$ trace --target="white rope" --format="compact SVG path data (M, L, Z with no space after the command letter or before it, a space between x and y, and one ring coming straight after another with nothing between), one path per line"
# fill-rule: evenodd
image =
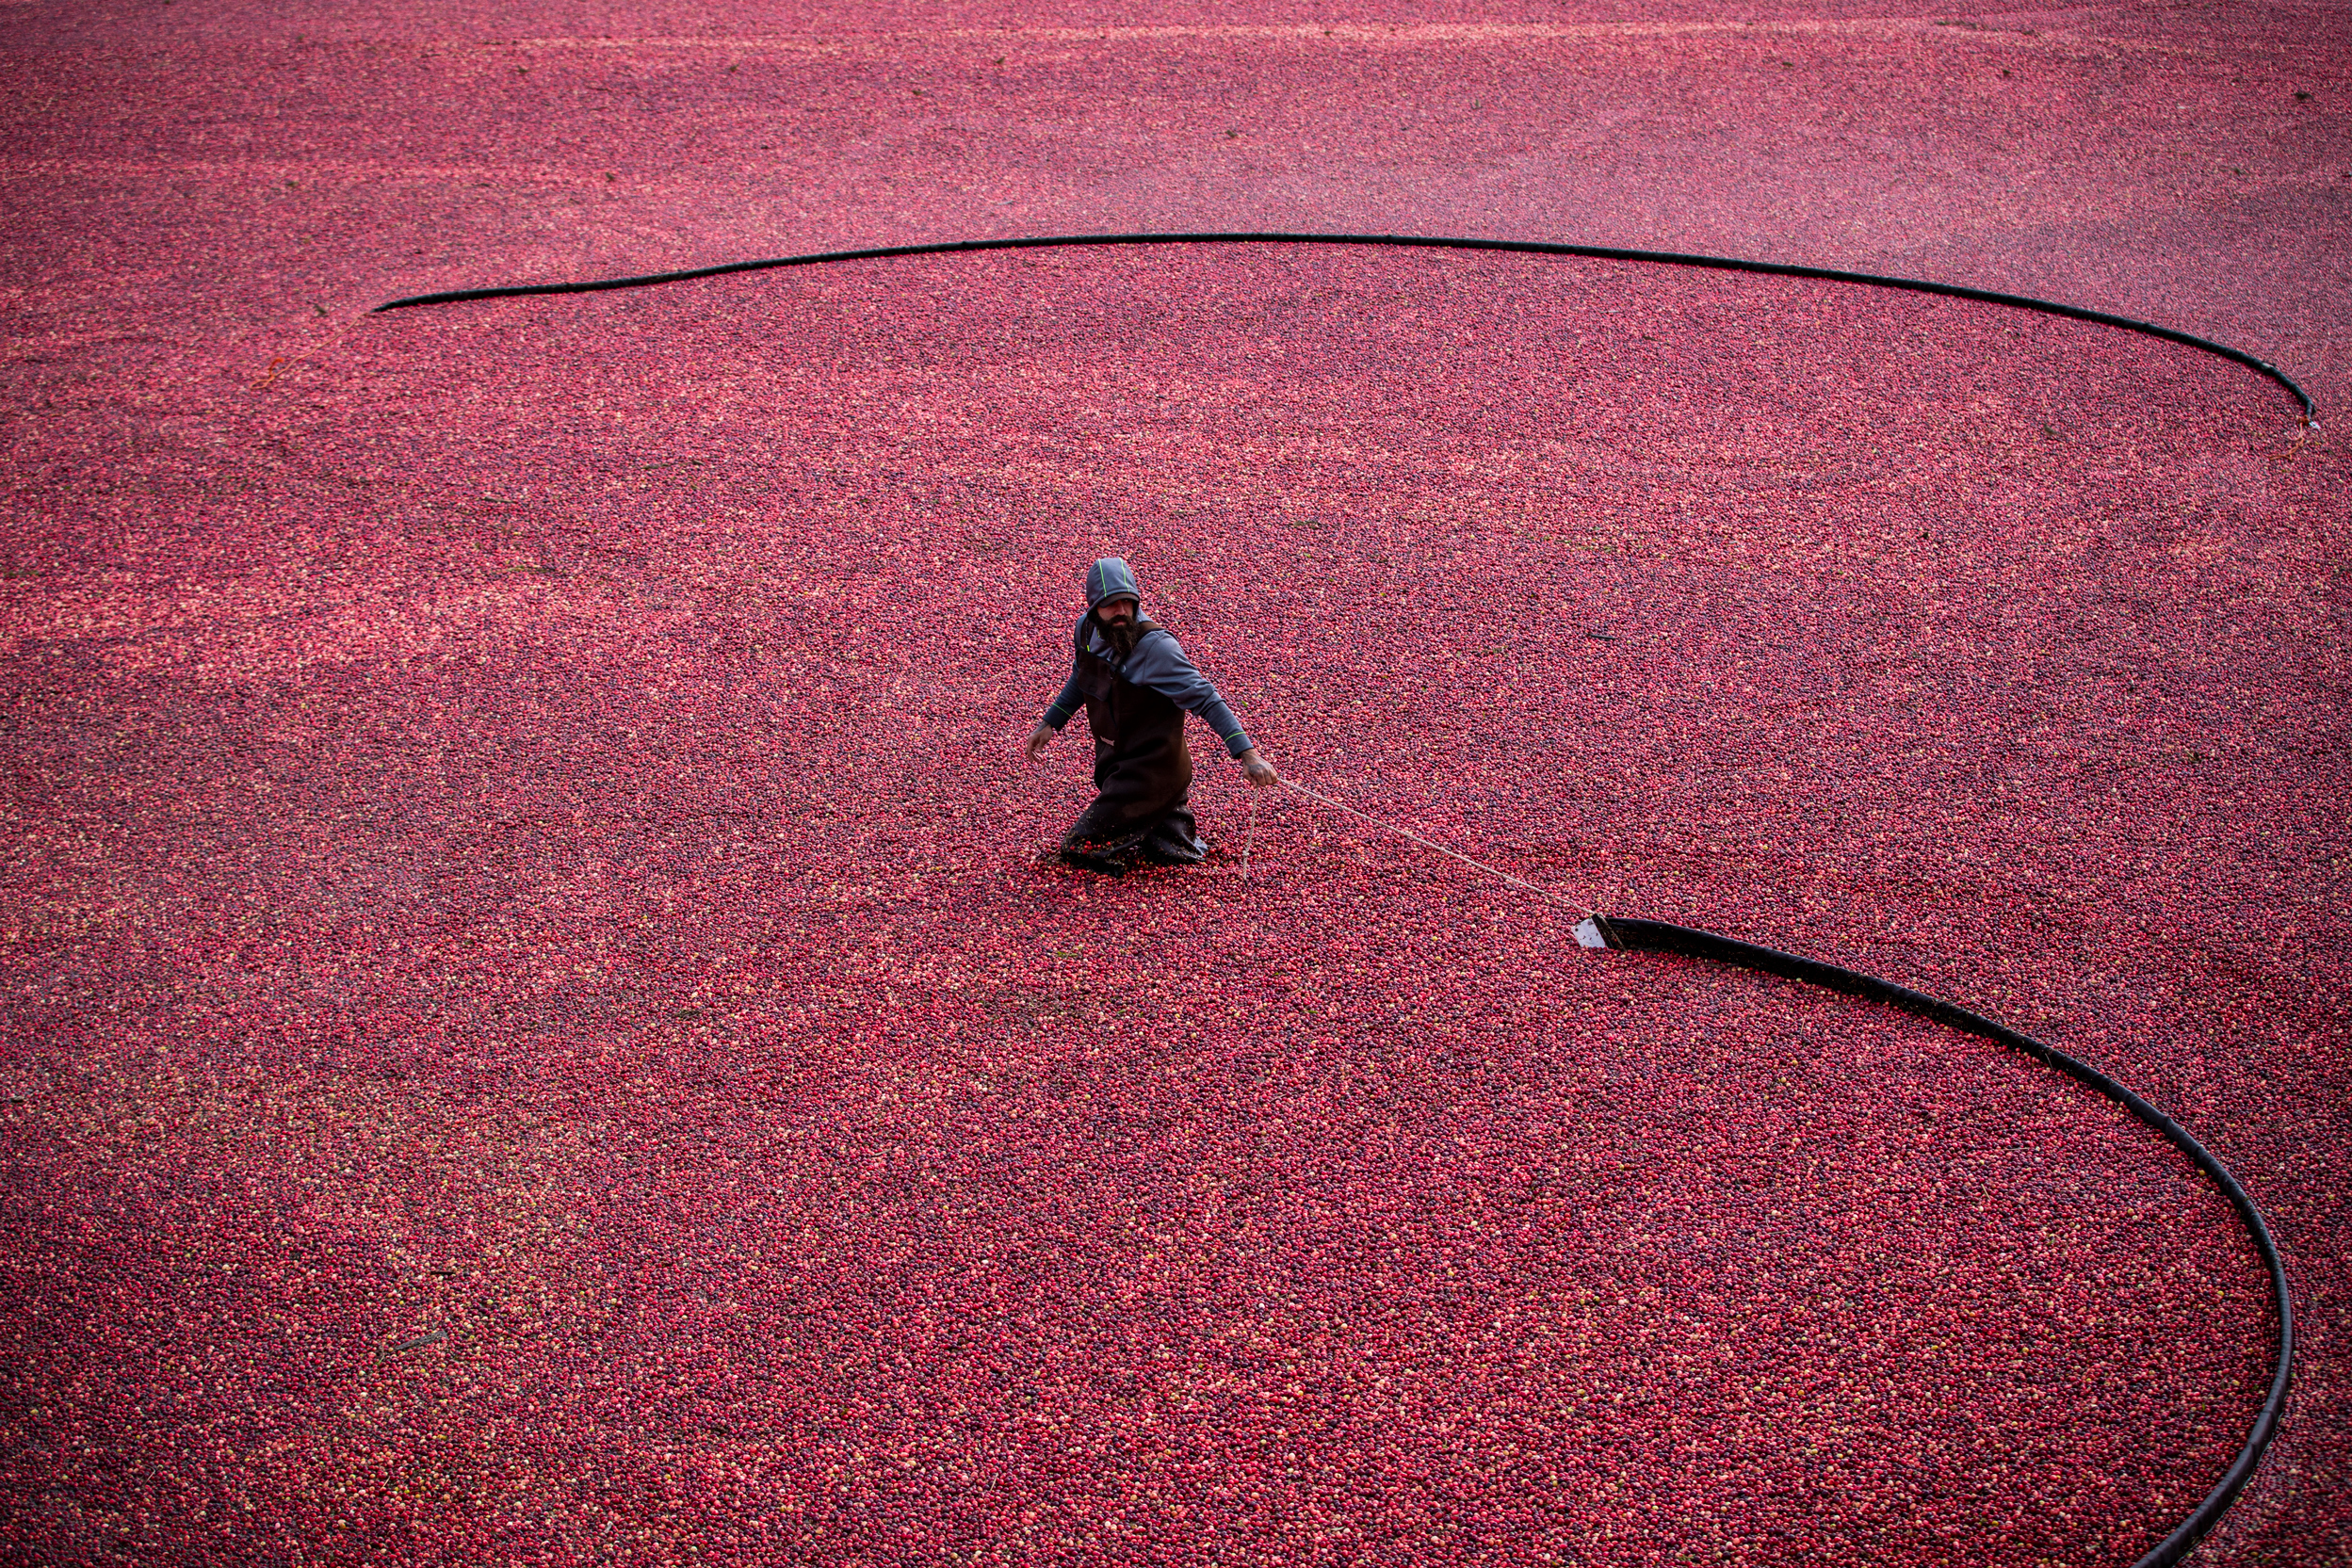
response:
M1244 850L1241 860L1240 875L1241 880L1247 880L1251 851L1254 842L1255 822L1257 812L1257 788L1253 786L1249 792L1249 811Z
M1371 824L1401 835L1408 839L1552 901L1575 908L1561 894L1469 857L1395 824L1370 816L1285 777L1279 781L1285 787Z

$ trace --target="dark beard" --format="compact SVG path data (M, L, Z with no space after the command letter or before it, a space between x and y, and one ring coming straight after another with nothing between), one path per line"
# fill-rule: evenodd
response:
M1145 632L1156 629L1155 623L1139 616L1123 625L1105 622L1097 616L1097 624L1105 640L1122 661L1131 654L1137 642Z

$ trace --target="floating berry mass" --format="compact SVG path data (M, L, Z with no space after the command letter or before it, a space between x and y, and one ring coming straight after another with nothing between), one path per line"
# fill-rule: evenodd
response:
M9 525L6 1044L0 1062L0 1544L27 1562L2129 1563L2183 1518L2227 1468L2268 1387L2274 1330L2264 1272L2225 1200L2175 1151L2107 1100L2011 1051L1864 1002L1683 959L1582 949L1573 928L1592 908L1702 926L1889 975L2046 1037L2150 1095L2237 1168L2309 1271L2342 1227L2277 1108L2343 1076L2307 1014L2334 983L2339 502L2299 458L2276 387L2179 347L1960 301L1596 261L1236 247L939 256L394 314L138 422L95 392L47 410ZM1019 747L1064 676L1087 564L1114 554L1285 774L1347 806L1558 893L1553 902L1283 790L1253 794L1196 724L1203 865L1104 878L1039 859L1090 795L1077 731L1030 766ZM2312 1495L2343 1422L2309 1410L2207 1554L2247 1563L2341 1530L2343 1504Z

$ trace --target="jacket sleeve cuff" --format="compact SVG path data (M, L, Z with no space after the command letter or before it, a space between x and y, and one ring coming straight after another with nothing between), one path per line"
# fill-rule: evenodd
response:
M1072 715L1071 711L1063 709L1058 703L1047 709L1042 720L1048 727L1058 731L1063 728Z
M1229 735L1224 737L1230 756L1237 759L1254 748L1253 744L1244 731L1237 729Z

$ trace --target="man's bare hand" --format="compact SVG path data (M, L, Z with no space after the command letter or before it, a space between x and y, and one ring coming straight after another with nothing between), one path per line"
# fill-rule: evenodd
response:
M1030 735L1025 744L1025 750L1028 760L1033 763L1040 759L1045 750L1057 734L1052 726L1040 722Z
M1270 787L1281 782L1275 768L1253 747L1239 758L1249 783L1257 787Z

